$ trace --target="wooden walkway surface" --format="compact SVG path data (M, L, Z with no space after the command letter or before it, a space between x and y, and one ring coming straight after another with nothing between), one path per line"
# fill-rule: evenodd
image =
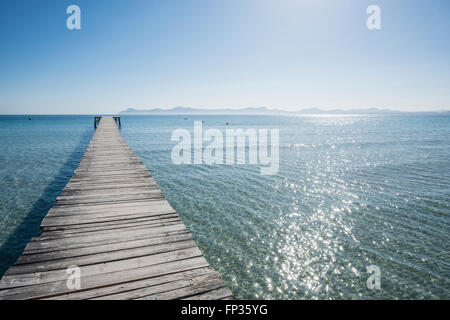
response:
M29 242L20 258L5 274L0 282L0 299L233 299L232 294L216 271L210 267L178 215L166 200L148 170L122 138L112 117L103 117L76 171L41 224L42 234ZM75 282L69 272L74 265L80 268L80 287L73 289Z

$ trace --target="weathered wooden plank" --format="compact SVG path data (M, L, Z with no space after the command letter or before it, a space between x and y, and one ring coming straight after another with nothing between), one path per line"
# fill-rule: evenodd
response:
M113 212L122 210L131 214L134 210L138 210L144 208L154 209L157 210L156 206L157 207L166 207L170 206L165 199L157 199L151 200L138 202L134 203L125 203L107 204L92 205L66 206L54 207L50 209L48 215L57 216L55 215L62 214L67 215L71 214L92 213L102 213Z
M135 209L129 213L121 211L114 211L110 213L84 213L68 215L66 219L61 215L57 215L50 217L45 218L41 225L42 228L54 226L59 226L63 224L69 226L75 225L79 225L98 222L98 223L139 218L160 216L175 213L173 209L169 208L152 211L146 208L141 207L143 208L140 210Z
M55 228L52 230L44 229L42 234L45 234L45 237L52 236L57 236L61 234L73 235L77 235L82 233L85 234L93 232L110 230L122 231L122 230L140 226L153 227L157 227L170 225L181 222L181 219L175 215L175 216L162 219L156 219L133 222L126 221L121 223L117 222L113 224L92 226L90 227L68 228Z
M113 237L118 238L124 236L130 236L137 235L141 233L145 233L147 235L153 234L157 235L165 233L169 231L177 231L186 229L183 223L180 222L166 226L159 226L157 227L147 226L127 228L119 233L120 232L112 232L108 230L104 231L99 231L88 234L78 235L74 235L70 234L59 236L56 238L52 236L47 236L44 232L37 241L31 239L30 243L50 244L51 245L59 244L61 245L75 243L75 242L80 244L84 242L96 241L105 239Z
M81 290L74 289L68 291L66 280L62 280L48 283L43 283L25 287L18 287L5 290L0 290L0 299L18 299L43 298L66 293L71 293L84 292L85 290L102 288L107 286L116 285L139 280L162 276L178 272L200 268L209 266L203 256L190 258L181 260L177 260L150 266L93 276L82 276L81 281Z
M180 299L194 295L196 295L210 291L218 288L225 287L225 284L223 280L219 278L212 279L206 280L203 279L197 283L192 283L192 282L188 285L172 290L165 292L155 294L151 294L147 296L137 298L136 300L167 300Z
M51 300L72 299L89 299L98 298L102 299L102 297L128 291L157 285L178 280L189 279L196 276L211 274L216 272L215 270L209 267L203 267L196 269L173 273L147 279L134 281L121 284L108 286L96 289L88 290L81 292L65 293L67 294L46 298Z
M71 184L66 186L61 194L62 195L73 192L79 192L80 194L94 191L95 190L103 191L110 190L121 189L121 190L129 188L137 188L141 187L148 188L153 188L157 187L156 183L149 183L144 180L143 182L136 181L128 182L130 183L102 184L97 183L95 184L91 184L87 183L83 184Z
M135 179L144 179L148 181L147 179L152 179L150 172L143 171L133 171L133 173L129 172L129 173L122 171L121 172L117 171L113 173L109 174L108 171L103 172L89 173L79 173L73 176L72 182L83 182L87 183L91 182L104 183L111 181L118 183L122 183L124 181L132 181Z
M72 265L82 266L100 263L103 263L128 259L136 257L144 257L150 255L195 247L194 241L190 240L186 240L163 244L162 244L131 248L124 250L120 250L112 252L92 254L90 255L69 257L61 259L51 260L43 262L30 263L18 265L17 264L10 268L5 274L7 276L22 274L56 270L66 268Z
M95 300L100 299L105 300L123 300L138 299L158 294L162 294L171 291L179 289L193 286L197 283L204 282L206 283L210 281L219 279L219 274L215 273L211 273L209 274L192 277L188 279L184 279L172 281L158 285L150 286L145 287L120 293L104 296L97 298L92 299Z
M71 193L68 195L64 195L58 196L56 201L60 204L64 202L78 203L80 201L87 202L85 201L96 200L107 201L111 202L119 200L133 199L137 197L141 198L146 197L163 196L163 194L160 190L155 188L156 189L122 189L122 193L118 190L113 191L99 192L88 194Z
M33 242L29 242L23 253L24 255L35 254L40 254L58 251L63 250L78 250L78 249L91 247L103 245L108 245L127 242L138 240L153 238L161 238L173 236L177 235L188 234L188 230L186 229L181 230L173 231L161 234L150 234L144 233L140 234L136 234L136 236L125 237L122 235L119 237L113 237L108 239L104 239L83 243L73 243L67 244L63 247L51 246L36 246L36 244L39 244L38 238L32 238Z
M63 194L57 197L57 201L64 200L70 200L98 198L103 198L106 196L112 197L117 196L124 196L133 195L131 196L146 194L151 194L149 195L158 194L162 194L162 192L155 186L152 187L148 186L149 187L133 188L110 189L104 190L98 190L95 192L87 192L67 191Z
M159 264L170 261L181 260L188 258L203 256L197 247L190 247L190 248L150 255L141 257L109 262L99 263L80 267L83 277L115 272L120 271L133 269L150 265ZM67 280L66 266L64 268L57 270L8 275L8 273L5 274L0 282L0 289L33 285L43 283Z
M32 254L23 254L16 263L16 265L45 261L61 259L72 257L82 256L99 253L113 252L115 251L136 248L145 246L158 245L167 243L171 243L179 241L191 240L192 236L188 233L162 237L146 238L138 240L134 240L115 243L70 249L63 249L56 251Z
M138 216L131 217L128 215L117 216L109 220L93 219L89 221L80 222L78 217L70 219L58 218L50 219L44 227L41 223L41 227L44 231L59 230L66 230L71 231L77 229L84 229L92 227L97 227L112 226L122 224L164 220L164 219L179 218L179 216L175 212L171 213L154 215L145 214Z
M62 200L56 200L55 206L71 205L86 204L94 204L115 203L119 203L139 201L155 199L160 199L164 198L163 194L160 191L152 193L144 193L136 195L119 195L115 197L95 197L84 199Z
M176 216L171 218L153 220L133 222L119 223L89 227L85 227L66 229L57 229L52 230L44 229L43 234L46 240L50 237L61 237L61 235L74 235L74 236L82 234L84 235L99 231L109 231L116 230L117 232L136 227L144 226L153 228L181 223L181 219Z

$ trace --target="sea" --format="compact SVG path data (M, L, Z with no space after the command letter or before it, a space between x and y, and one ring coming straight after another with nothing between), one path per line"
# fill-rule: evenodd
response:
M412 114L336 115L332 114L288 116L256 115L121 115L121 132L124 139L149 169L172 207L178 212L211 266L219 272L237 299L450 299L450 113ZM40 235L40 223L74 172L94 132L93 116L43 115L10 115L0 117L0 276L17 260L30 238ZM203 129L213 128L225 133L227 129L279 129L279 170L274 175L261 175L260 164L174 164L172 158L172 151L177 142L171 138L176 129L186 129L193 133L194 121L202 121Z

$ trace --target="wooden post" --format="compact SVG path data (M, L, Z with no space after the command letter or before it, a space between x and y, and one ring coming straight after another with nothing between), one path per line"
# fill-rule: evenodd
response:
M120 129L121 127L121 121L120 116L115 116L113 117L116 124Z
M101 116L95 116L94 121L94 128L97 129L97 127L101 119Z

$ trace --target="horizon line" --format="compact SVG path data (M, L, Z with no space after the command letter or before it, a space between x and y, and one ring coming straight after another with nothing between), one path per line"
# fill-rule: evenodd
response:
M64 115L71 116L69 115L86 116L103 116L126 115L130 115L134 112L121 111L116 113L42 113L0 113L0 116L31 116L35 115L38 116L42 115L55 116ZM417 111L405 111L386 109L377 109L380 111L371 113L369 112L364 114L373 114L406 113L410 114L419 113L443 113L450 112L450 109L445 109L425 111L421 110ZM357 112L358 111L370 110L374 108L369 108L365 109L355 109L347 110L341 109L325 110L319 109L322 113L303 113L307 115L322 114L328 114L332 115L337 113L334 111L338 111L349 114L362 114ZM285 113L285 115L292 115L300 112L303 110L291 111L276 109L268 109L269 111L273 111L273 114L261 113L247 113L253 115L284 115L282 114L276 114L275 111L280 111ZM166 113L163 111L169 111L173 109L161 109L161 112L156 112L153 114L168 115L184 115L187 114L182 112L178 113ZM210 111L210 114L200 113L191 113L189 114L204 115L211 115L211 110L214 114L214 109L197 109L203 111ZM222 112L217 112L216 115L231 114L233 113ZM143 110L135 109L137 112L142 111L151 111L156 109L151 109ZM228 109L237 111L242 110L247 108L243 108L241 109ZM223 109L216 109L218 111L225 110ZM135 114L138 115L146 115L144 114ZM247 114L242 112L242 115Z

